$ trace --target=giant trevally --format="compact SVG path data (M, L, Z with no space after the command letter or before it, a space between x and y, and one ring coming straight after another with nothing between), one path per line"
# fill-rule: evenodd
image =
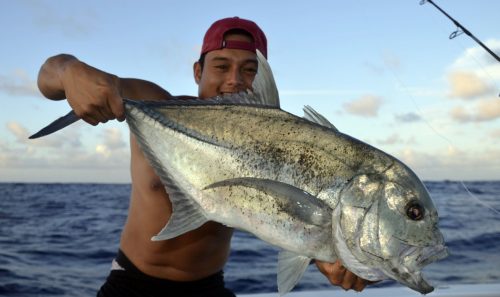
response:
M423 267L447 255L443 237L438 228L438 213L425 187L414 172L397 159L361 141L340 132L321 115L309 107L304 108L305 117L301 118L280 109L277 90L267 61L258 52L259 66L253 92L245 92L208 99L174 100L156 102L124 100L127 122L145 154L166 188L173 206L173 212L167 225L152 240L169 240L196 228L210 220L252 233L267 242L283 249L278 258L278 288L281 295L290 291L298 282L313 258L330 263L340 259L345 267L362 278L373 281L391 278L421 293L430 293L433 289L420 273ZM37 136L49 134L76 120L73 112L42 130Z

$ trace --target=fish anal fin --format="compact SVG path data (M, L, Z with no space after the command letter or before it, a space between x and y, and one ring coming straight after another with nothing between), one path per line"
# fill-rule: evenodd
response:
M280 251L278 259L278 267L277 280L279 295L282 296L291 291L299 281L310 263L311 258L293 253L288 251Z

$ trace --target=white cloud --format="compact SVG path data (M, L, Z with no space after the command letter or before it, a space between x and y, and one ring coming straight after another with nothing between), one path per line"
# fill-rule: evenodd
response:
M463 151L450 146L441 150L430 152L421 151L411 148L406 148L394 154L396 156L416 172L419 177L424 180L448 179L463 180L498 180L500 177L500 148L490 149L483 149L479 151Z
M453 94L453 88L459 88L458 82L466 85L462 87L465 95L474 96L480 95L487 89L498 95L498 82L500 79L500 64L488 53L481 47L478 45L467 49L466 49L450 66L447 72L450 79L457 80L454 85L452 81L452 90L449 94ZM500 40L490 39L484 43L493 51L500 55ZM461 95L461 92L460 92L456 95ZM462 90L458 89L457 92Z
M399 58L394 53L390 52L385 52L383 56L383 62L386 68L393 70L391 71L396 71L400 70L401 66L401 62Z
M123 137L120 129L116 128L106 128L108 129L104 129L102 134L101 135L102 138L105 146L111 149L121 149L126 147L126 143L123 139Z
M458 107L454 107L450 112L450 116L456 121L464 123L469 122L482 122L495 120L500 118L500 99L495 97L488 99L479 101L474 107L468 108L460 106Z
M56 30L69 37L77 38L90 33L94 30L97 23L99 23L99 16L94 8L84 7L75 8L78 9L78 14L75 14L70 11L65 11L51 4L53 2L28 1L23 2L27 5L27 9L30 10L33 15L32 21L38 29Z
M82 146L80 139L80 134L79 129L75 129L79 125L74 125L75 128L70 131L68 130L62 130L57 133L52 134L50 137L44 137L36 139L29 139L29 136L33 133L31 133L21 124L17 122L11 121L6 124L7 128L15 138L17 143L25 145L28 147L35 146L48 148L59 149L63 147L67 147L78 148Z
M25 142L23 141L28 138L29 134L26 128L25 128L20 124L16 122L8 122L6 125L7 129L16 137L17 141L21 142Z
M97 145L95 149L96 153L104 157L105 158L109 158L111 156L111 152L110 150L107 146L100 144L101 145Z
M483 79L474 73L470 72L455 71L450 73L448 77L450 85L451 90L449 96L466 100L478 98L480 96L490 94L494 92L494 88L490 85Z
M408 113L395 115L395 117L396 121L406 123L418 122L422 120L421 116L416 113L412 112L410 112Z
M114 156L119 155L121 156L127 154L128 150L128 147L126 143L123 139L121 131L117 128L107 128L102 131L101 136L103 143L96 145L95 149L95 153L104 158L105 159L112 159Z
M391 145L399 143L403 142L402 141L402 140L398 134L394 133L386 138L387 139L382 140L378 140L377 143L381 145Z
M382 145L387 145L406 144L415 144L416 142L415 138L413 137L411 137L407 139L402 138L399 134L395 133L394 133L384 138L386 139L381 139L377 140L377 144Z
M483 100L479 102L478 101L476 117L479 121L485 121L492 120L498 118L500 118L500 99L498 98L494 98L487 100Z
M382 55L380 62L364 62L363 65L367 70L374 74L378 76L384 75L387 70L394 73L398 72L402 69L402 64L400 58L394 53L386 50Z
M471 122L479 122L492 121L500 118L500 99L498 98L500 75L500 64L480 46L475 46L465 50L463 54L455 60L449 68L447 74L450 84L449 96L467 100L474 99L475 104L465 103L458 107L453 107L449 114L453 120L464 123ZM500 53L500 40L492 39L484 43L496 53Z
M0 91L13 96L41 96L38 90L36 81L29 77L26 71L20 69L16 69L9 74L0 74Z
M374 117L377 116L379 109L383 103L383 101L380 97L372 95L364 95L364 96L346 103L345 102L343 106L344 110L351 114L362 116Z
M483 65L486 67L493 66L497 66L498 62L484 49L478 45L466 49L462 55L456 59L452 65L452 68L459 69L474 69L479 67ZM487 47L498 55L500 55L500 40L494 39L490 39L484 42Z
M330 96L345 95L352 94L354 90L340 89L282 89L284 90L279 90L279 94L282 96L299 96L303 97L310 96Z
M465 108L461 106L456 106L458 107L454 107L450 112L450 116L456 121L461 122L468 122L472 121L472 116Z
M496 140L500 140L500 129L495 129L497 130L493 130L490 134L491 137Z
M8 122L7 128L15 138L15 142L8 143L7 140L0 142L0 171L9 172L34 172L38 171L42 172L51 171L54 176L40 176L39 180L47 181L68 180L61 172L79 171L86 172L93 172L97 175L104 176L106 171L113 170L117 172L127 172L122 176L128 176L130 160L130 153L121 133L113 128L105 129L101 135L102 143L98 144L93 148L84 147L81 142L79 125L74 125L72 129L59 131L47 137L32 140L28 140L29 132L24 126L16 122Z

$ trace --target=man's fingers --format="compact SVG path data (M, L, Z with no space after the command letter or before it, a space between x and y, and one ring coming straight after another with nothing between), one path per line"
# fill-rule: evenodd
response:
M104 109L99 109L95 108L95 109L87 111L76 111L75 109L75 112L79 118L83 119L86 122L94 126L98 125L100 123L106 123L110 118L109 113L107 114L102 110Z
M334 285L338 285L342 286L347 269L343 266L339 260L337 260L331 268L330 276L331 274L330 280Z
M98 125L100 121L93 117L94 116L87 115L85 116L79 116L81 119L90 124L94 126Z
M352 287L355 291L359 292L363 290L368 284L368 283L370 283L363 279L358 277L353 287Z
M113 116L113 118L115 118L119 121L124 121L125 119L125 111L123 103L123 99L117 94L116 93L113 97L108 100L108 105L111 112Z
M347 270L346 271L342 280L341 287L345 290L354 289L353 285L354 286L358 278L356 275L351 272Z
M352 289L359 292L363 290L370 282L363 279L357 276L342 265L341 261L339 259L334 263L329 263L318 261L315 262L321 272L327 277L331 284L339 286L346 290Z

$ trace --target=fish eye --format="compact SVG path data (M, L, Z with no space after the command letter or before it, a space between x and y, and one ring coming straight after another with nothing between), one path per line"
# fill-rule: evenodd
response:
M415 201L413 201L409 203L406 208L406 213L408 217L412 220L417 221L422 220L424 216L424 209L422 206L422 205Z

